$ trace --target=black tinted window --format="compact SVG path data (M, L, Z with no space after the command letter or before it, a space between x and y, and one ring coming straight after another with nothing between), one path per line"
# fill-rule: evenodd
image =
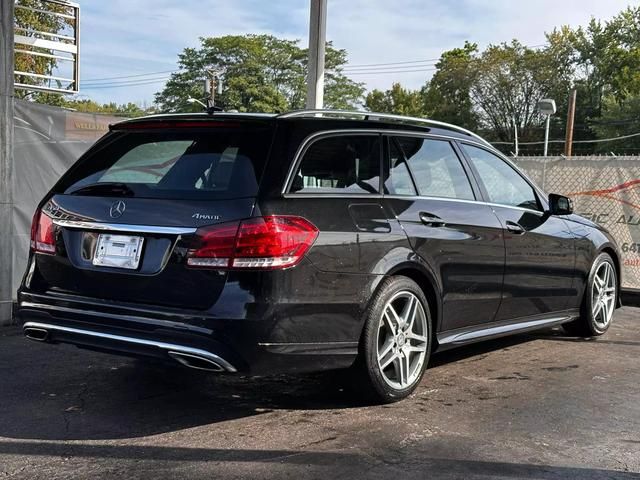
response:
M447 141L428 139L416 137L396 137L407 159L420 195L427 196L473 200L475 198L468 178L460 161L451 144Z
M303 193L379 193L380 157L380 139L378 135L373 136L359 135L341 135L321 139L316 141L306 150L292 183L291 191Z
M469 145L463 145L476 169L492 203L540 210L538 201L533 189L516 170L499 157L483 149Z
M259 181L270 146L271 136L270 128L213 128L206 131L199 130L144 132L129 132L120 134L103 148L87 156L63 179L62 188L66 194L95 192L96 195L108 192L108 184L117 184L119 189L137 197L156 198L230 199L256 195Z
M388 173L385 177L385 193L393 195L416 195L417 193L409 172L404 156L396 143L394 139L390 139L389 150L389 160Z

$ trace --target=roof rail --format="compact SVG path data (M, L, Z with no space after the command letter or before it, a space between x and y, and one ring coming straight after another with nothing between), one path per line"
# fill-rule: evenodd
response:
M307 110L297 110L278 115L277 118L316 117L333 117L345 119L356 119L361 117L365 121L370 120L385 119L410 125L415 124L427 126L444 127L470 136L488 146L492 146L490 143L478 135L466 129L447 123L429 119L374 112L341 110L321 109L309 109Z

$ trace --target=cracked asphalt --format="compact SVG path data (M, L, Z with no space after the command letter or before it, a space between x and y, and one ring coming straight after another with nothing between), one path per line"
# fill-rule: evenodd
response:
M80 350L72 346L39 344L22 339L18 327L0 328L0 479L130 479L341 478L548 479L640 479L640 309L625 308L617 312L612 329L595 342L563 337L558 329L480 344L436 355L418 391L410 398L394 405L364 406L339 373L251 378L213 375Z

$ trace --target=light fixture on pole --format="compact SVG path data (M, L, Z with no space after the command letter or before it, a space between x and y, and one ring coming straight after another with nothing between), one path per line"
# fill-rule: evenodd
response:
M200 105L205 109L207 109L208 108L206 104L203 102L195 98L191 97L189 97L188 99L187 97L187 102L191 104L195 104L196 103Z
M546 116L545 136L544 147L544 156L546 157L548 153L549 134L550 124L550 116L556 113L556 105L555 100L551 99L543 99L538 102L537 106L540 113Z

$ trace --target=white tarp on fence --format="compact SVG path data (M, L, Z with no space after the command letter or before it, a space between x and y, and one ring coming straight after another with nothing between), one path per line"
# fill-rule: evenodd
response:
M531 178L547 192L567 195L573 199L576 212L607 228L616 239L622 252L623 288L632 289L640 289L640 157L595 157L573 157L569 159L558 157L521 157L515 161Z
M13 274L14 296L24 272L28 253L31 220L37 204L59 178L78 158L87 149L108 130L108 124L123 120L116 117L81 113L19 100L15 100L15 136L13 182L14 211L13 216Z

